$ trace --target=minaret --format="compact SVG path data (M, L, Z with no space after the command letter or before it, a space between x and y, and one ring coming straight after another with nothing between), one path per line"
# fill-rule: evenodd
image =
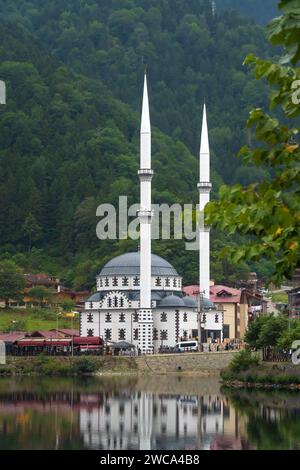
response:
M204 297L209 299L210 295L210 228L204 225L204 210L206 205L210 200L210 194L212 187L210 180L210 154L207 122L206 109L206 105L204 104L202 128L200 152L200 181L198 185L199 195L199 208L201 216L200 218L199 237L199 251L200 249L199 258L199 279L201 291L204 292Z
M142 354L153 354L153 321L151 305L151 227L153 215L151 200L151 184L153 173L151 166L151 130L147 82L147 78L145 74L140 137L140 169L138 173L140 181L140 209L138 213L140 224L140 299L139 322L139 344Z

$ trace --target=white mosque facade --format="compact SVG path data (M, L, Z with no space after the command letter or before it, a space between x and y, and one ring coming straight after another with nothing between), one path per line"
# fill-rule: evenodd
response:
M97 277L97 292L86 301L80 320L80 335L85 337L90 336L99 336L105 342L117 343L123 341L133 344L143 354L150 354L158 352L160 348L173 347L180 341L199 338L200 322L202 330L206 331L206 337L223 340L223 312L215 309L214 305L205 297L209 297L209 229L203 226L199 231L200 256L199 271L200 286L205 289L201 309L201 315L196 301L192 297L184 296L182 289L182 278L169 262L151 252L151 227L153 215L151 201L151 184L153 173L151 166L151 132L147 82L145 76L141 128L141 153L139 174L141 195L140 209L138 213L140 221L140 251L119 256L108 262ZM208 201L211 188L209 169L210 159L206 110L204 106L200 155L200 182L198 186L200 197L200 210L203 210Z

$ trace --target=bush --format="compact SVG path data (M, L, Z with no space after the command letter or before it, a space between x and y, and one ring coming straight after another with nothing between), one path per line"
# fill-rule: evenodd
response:
M256 354L253 355L250 350L242 350L234 356L229 366L229 369L234 372L238 372L245 371L251 368L252 367L256 367L260 364L260 359L258 355Z
M98 368L98 367L95 361L91 358L86 357L82 357L77 361L73 363L72 370L73 372L79 374L87 374L95 372Z

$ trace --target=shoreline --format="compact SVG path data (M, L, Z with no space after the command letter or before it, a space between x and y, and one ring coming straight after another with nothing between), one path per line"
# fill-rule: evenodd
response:
M6 365L0 365L0 376L69 376L88 375L93 376L97 375L101 376L106 375L158 375L162 376L167 375L193 376L204 377L216 376L219 377L221 370L227 367L235 353L219 353L192 353L172 355L161 355L130 357L126 356L47 356L42 354L38 356L8 356Z

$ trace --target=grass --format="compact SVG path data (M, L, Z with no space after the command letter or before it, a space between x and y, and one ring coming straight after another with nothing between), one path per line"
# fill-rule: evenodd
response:
M288 304L288 294L284 292L279 292L275 293L271 293L271 299L273 303L281 303Z
M30 332L37 330L47 330L55 328L78 328L79 324L78 318L74 319L68 318L60 316L59 315L57 323L57 311L53 309L40 308L38 309L0 309L0 332L18 330Z

